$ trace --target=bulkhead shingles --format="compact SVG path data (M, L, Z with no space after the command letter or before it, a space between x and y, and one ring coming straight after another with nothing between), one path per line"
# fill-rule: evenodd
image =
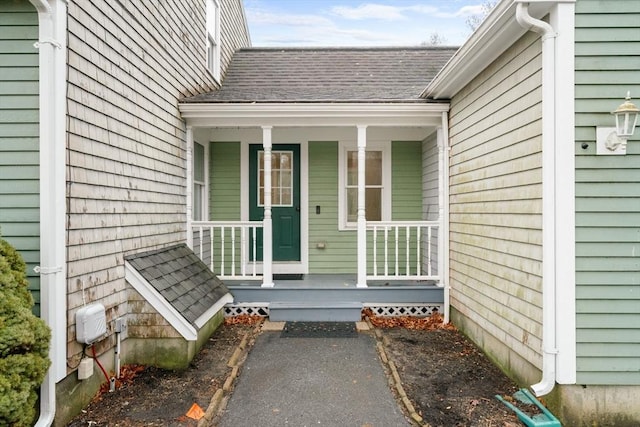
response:
M221 89L187 98L183 102L203 103L290 102L428 102L419 96L423 90L456 51L456 47L408 47L404 48L253 48L241 49L235 53Z
M125 258L157 292L161 295L187 320L194 325L197 319L229 292L221 280L211 272L205 264L184 243L162 249L130 255Z

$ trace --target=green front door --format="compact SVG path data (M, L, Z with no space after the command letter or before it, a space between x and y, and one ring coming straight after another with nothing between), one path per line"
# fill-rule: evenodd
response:
M300 146L295 144L272 146L272 207L273 229L273 261L300 261ZM249 195L250 220L262 220L264 216L264 153L262 145L250 145L249 154L249 180L250 184ZM262 230L259 230L257 238L257 246L258 260L262 260Z

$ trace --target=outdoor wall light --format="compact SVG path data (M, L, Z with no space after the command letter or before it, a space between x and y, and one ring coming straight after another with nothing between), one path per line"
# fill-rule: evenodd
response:
M622 155L626 154L626 149L627 141L634 133L640 111L631 101L630 92L628 92L625 101L616 110L612 112L616 120L616 127L597 127L597 154L604 155Z

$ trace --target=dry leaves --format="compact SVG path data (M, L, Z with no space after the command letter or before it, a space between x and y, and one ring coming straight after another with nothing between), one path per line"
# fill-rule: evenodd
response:
M247 325L251 326L260 323L264 320L264 317L255 315L248 315L241 315L230 317L226 317L224 321L224 325Z
M384 328L402 328L416 330L434 330L438 329L457 330L451 323L445 324L443 317L440 313L434 312L431 316L427 317L402 316L394 317L388 317L376 316L371 309L363 309L363 319L368 319L375 327Z
M134 379L140 372L144 371L145 367L146 366L134 364L129 364L127 365L123 365L120 370L120 377L115 379L115 389L117 390L126 385L132 384ZM109 392L110 385L109 382L106 382L101 385L98 395L93 399L99 400L102 394Z

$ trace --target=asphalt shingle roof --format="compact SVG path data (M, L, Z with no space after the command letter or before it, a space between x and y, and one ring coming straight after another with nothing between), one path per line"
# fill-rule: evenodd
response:
M292 102L428 102L418 96L456 51L456 47L407 47L403 48L253 48L241 49L234 54L221 89L184 99L183 102L199 103Z
M205 264L184 243L162 249L130 255L125 258L166 300L192 324L203 314L229 292L221 280L211 272Z

